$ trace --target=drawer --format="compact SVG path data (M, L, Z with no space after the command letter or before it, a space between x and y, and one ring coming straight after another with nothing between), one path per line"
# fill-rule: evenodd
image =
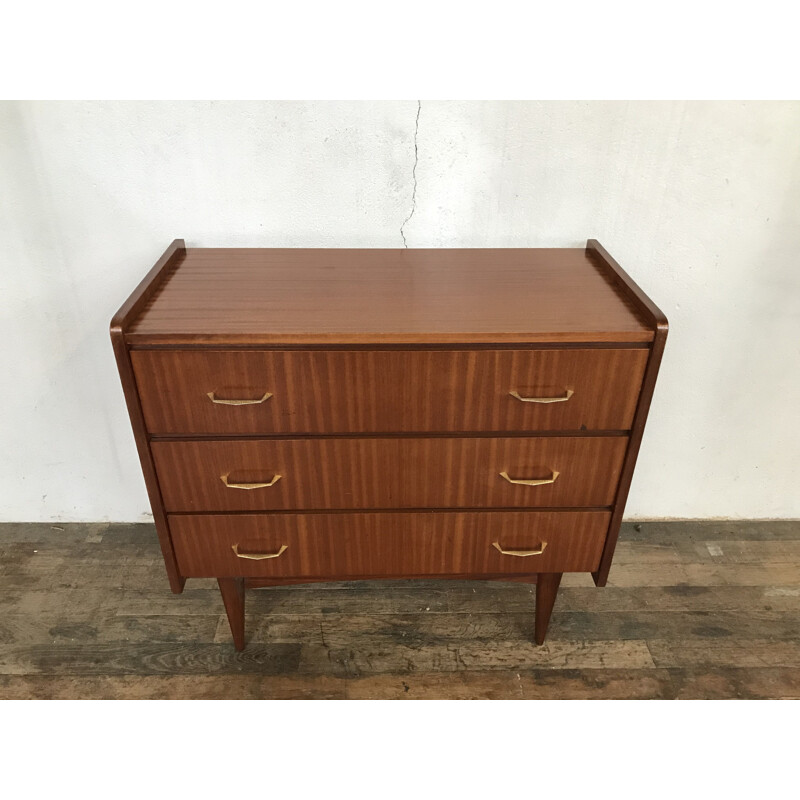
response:
M209 511L361 509L477 507L603 507L612 505L627 444L626 436L605 437L339 438L206 441L156 441L151 444L166 510L175 512Z
M622 431L630 428L649 351L645 349L565 349L559 350L393 351L258 351L132 350L131 357L147 427L152 434L231 434L389 432L433 432L577 430Z
M181 575L192 577L306 577L350 578L390 576L480 575L529 574L539 572L592 571L598 567L610 517L608 512L510 512L410 512L338 514L180 515L169 517L170 531Z

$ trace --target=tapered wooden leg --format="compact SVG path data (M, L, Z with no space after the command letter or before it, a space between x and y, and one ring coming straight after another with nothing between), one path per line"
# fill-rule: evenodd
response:
M535 620L535 642L540 645L544 643L552 611L563 573L540 573L537 578Z
M235 647L237 651L243 650L245 645L244 631L245 619L244 615L245 601L245 591L244 578L219 578L218 583L225 607L231 630Z

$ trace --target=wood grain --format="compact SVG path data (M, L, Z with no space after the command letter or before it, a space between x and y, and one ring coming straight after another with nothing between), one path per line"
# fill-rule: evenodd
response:
M127 330L134 322L164 285L169 275L173 274L178 267L185 259L187 251L183 239L175 239L165 251L154 265L125 300L111 320L110 326L111 330Z
M632 302L608 280L583 249L203 249L187 249L184 261L145 308L127 334L129 343L280 344L360 343L617 341L650 342L653 333Z
M432 513L399 512L350 514L182 515L170 517L173 540L182 573L194 577L333 577L433 575L442 574L523 574L590 570L600 557L609 515L605 512L512 512ZM506 550L534 550L547 543L542 555L527 557L503 556L491 544L496 541ZM287 546L282 556L266 560L250 560L237 557L232 548L236 544L241 554L272 554Z
M244 581L238 578L219 578L218 583L225 607L228 621L236 650L240 651L244 649L245 643L245 632L244 628L245 616L245 592Z
M68 643L55 648L50 644L40 644L24 647L0 647L0 674L13 675L59 673L76 675L173 674L177 673L205 675L216 672L256 672L262 674L280 674L297 671L301 655L300 645L283 644L265 645L252 648L244 655L235 651L231 645L195 644L184 642L166 642L150 641L133 648L120 647L120 643Z
M666 316L597 240L591 239L587 241L587 256L599 264L613 284L636 306L640 315L654 331L653 339L627 450L617 491L614 508L602 560L599 569L592 575L598 586L604 586L607 582L639 450L667 338L668 324Z
M126 700L159 699L237 700L296 699L330 700L347 698L347 682L339 678L314 675L275 675L266 670L267 674L256 674L130 675L100 676L78 675L59 677L47 675L0 676L0 699L72 699L81 698Z
M537 576L536 593L535 626L535 642L540 645L544 643L552 612L563 573L559 572L542 572Z
M321 439L152 442L152 449L166 506L169 512L419 508L602 507L611 506L627 441L625 437L589 437ZM533 486L511 484L500 475L505 472L513 479L551 479L555 471L559 473L552 484ZM226 475L229 484L267 484L280 475L274 485L253 489L227 487L221 478Z
M110 335L140 462L160 544L170 586L174 593L181 593L186 580L178 572L170 538L165 512L149 446L147 432L128 347L125 341L125 333L133 320L152 298L167 278L185 258L185 245L183 240L176 238L165 252L122 305L112 319L110 326Z
M364 637L357 648L351 645L340 648L323 644L302 646L298 672L306 672L313 664L316 669L327 660L323 673L352 678L376 674L413 675L418 672L452 673L495 670L504 672L535 669L556 670L580 670L600 667L636 669L655 667L646 642L579 642L553 641L540 645L524 641L496 642L490 647L483 641L462 640L457 643L405 644L401 641L388 648L383 637L372 639Z
M578 350L385 351L249 351L133 350L131 356L148 429L153 434L362 433L366 432L529 431L627 430L631 425L649 352L645 349L586 349ZM271 391L273 396L261 404L238 406L214 404L207 396L210 391L224 399L256 399ZM569 389L575 393L565 402L542 404L521 402L508 394L513 390L525 397L561 397Z
M682 642L653 638L648 644L656 666L673 666L679 664L694 666L707 666L724 667L733 664L744 667L782 667L797 668L800 664L800 641L796 639L779 640L759 639L738 640L734 637L711 637L711 641L702 641Z
M532 597L520 595L513 607L501 602L498 610L485 610L490 606L465 605L460 601L466 594L454 586L452 593L453 602L447 611L425 611L425 606L412 613L391 613L369 597L369 613L360 611L354 603L348 613L329 610L320 624L320 612L311 613L308 594L302 597L302 613L292 613L292 607L281 604L272 617L262 612L274 589L250 592L248 598L257 600L256 611L247 615L248 641L256 643L292 642L318 643L322 632L327 643L341 648L360 637L385 637L399 640L409 645L447 640L500 641L533 639ZM766 629L774 641L799 640L800 619L784 611L766 611L757 605L752 614L744 617L729 609L717 611L669 611L660 609L639 611L563 610L564 604L561 596L550 618L549 641L617 641L662 639L667 641L726 639L745 643L750 640L763 640ZM226 620L220 616L214 642L230 642L230 631ZM566 598L571 594L565 587L561 594ZM328 593L337 597L345 592Z
M300 675L216 674L74 676L30 675L0 676L0 699L202 699L206 700L317 699L380 699L384 700L469 699L517 699L521 700L560 699L608 700L613 699L800 699L800 668L610 668L568 669L544 669L444 672L383 673L349 677L309 674Z

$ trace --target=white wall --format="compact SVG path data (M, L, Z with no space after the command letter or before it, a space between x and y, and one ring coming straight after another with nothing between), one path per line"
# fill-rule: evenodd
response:
M419 120L416 213L404 228L409 246L582 246L587 237L597 237L668 314L672 329L628 506L628 517L800 517L800 103L452 103L423 101ZM401 246L400 225L411 210L416 102L361 103L45 103L0 103L0 377L0 520L142 520L149 510L107 332L110 316L173 238L184 237L188 246Z

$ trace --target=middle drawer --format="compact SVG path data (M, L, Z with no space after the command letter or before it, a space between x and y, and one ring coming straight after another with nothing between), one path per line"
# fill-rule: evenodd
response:
M151 444L164 502L168 512L218 511L419 508L548 507L604 507L612 505L628 437L616 437L340 438L192 441L156 441Z

